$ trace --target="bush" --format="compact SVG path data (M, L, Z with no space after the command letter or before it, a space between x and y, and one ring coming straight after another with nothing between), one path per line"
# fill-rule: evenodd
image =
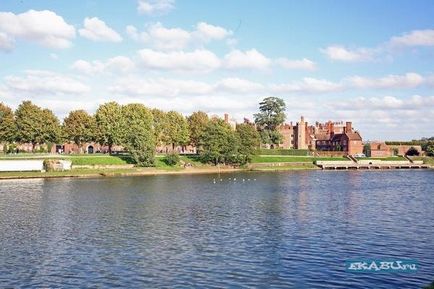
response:
M407 150L406 155L411 156L417 156L419 155L419 151L415 148L414 147L410 147L408 151Z
M175 164L179 163L180 159L179 155L177 153L173 152L166 155L163 161L168 165L171 166L177 165Z

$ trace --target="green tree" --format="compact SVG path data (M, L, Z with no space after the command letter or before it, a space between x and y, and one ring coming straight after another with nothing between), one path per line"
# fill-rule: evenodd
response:
M185 145L189 142L189 137L188 124L186 118L181 114L175 111L169 111L166 116L167 122L167 129L165 132L165 136L167 140L167 143L172 145L172 150L178 145Z
M191 114L187 119L189 131L191 145L198 147L199 142L200 138L204 131L207 124L208 124L209 120L208 115L204 112L200 111L196 111Z
M98 139L100 143L109 147L109 153L113 152L112 151L113 145L120 145L124 137L125 120L123 116L122 110L122 106L115 102L110 102L100 105L96 112L95 117L97 126L98 134Z
M63 126L63 131L65 136L67 140L75 143L79 148L81 153L82 149L82 144L88 142L96 140L96 121L94 117L90 115L84 110L76 110L70 112L68 116L64 119Z
M238 155L238 151L240 140L238 136L227 123L220 119L213 119L207 124L199 142L201 159L205 162L211 162L215 164L236 162Z
M43 142L46 143L50 143L48 142L55 143L61 141L62 137L62 131L59 119L58 119L52 111L48 109L43 109L41 113L42 113L42 117L44 121L43 124Z
M122 107L122 111L125 122L124 138L122 143L130 153L137 165L142 166L153 166L155 159L155 139L153 127L153 116L150 110L141 104L129 104Z
M238 124L236 127L236 132L238 135L240 141L240 145L238 151L242 163L247 163L251 161L252 157L260 146L260 136L258 132L254 126L250 124L245 123L243 124Z
M257 125L260 132L261 138L263 143L268 144L272 146L279 144L281 141L282 137L277 130L279 125L283 124L286 116L285 113L286 106L283 100L279 98L273 97L268 97L259 103L259 108L260 112L254 115L255 122Z
M17 141L32 143L33 151L34 151L37 144L41 144L58 141L61 135L61 130L59 120L50 109L42 109L34 104L30 101L23 101L16 110L15 114L17 129Z
M434 156L434 144L431 144L427 146L425 150L426 154L429 156Z
M371 155L371 144L367 143L365 145L364 143L363 149L363 153L364 153L366 157L370 157Z
M157 146L161 146L167 144L167 139L166 135L167 127L167 119L166 115L167 115L164 111L157 109L152 109L153 121L153 125L156 144Z
M0 103L0 143L2 143L6 144L14 141L17 131L13 112L11 108L7 106L2 103ZM6 152L6 146L2 149Z

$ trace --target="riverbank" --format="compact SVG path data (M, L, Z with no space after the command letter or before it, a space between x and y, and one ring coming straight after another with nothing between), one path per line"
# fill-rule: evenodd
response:
M190 165L186 167L176 166L170 166L164 163L161 156L156 158L156 167L141 168L132 166L125 157L103 156L68 156L74 163L73 170L53 172L0 172L0 180L15 179L50 178L88 178L111 177L163 175L198 174L210 174L227 173L239 171L257 171L261 172L311 170L320 170L321 168L314 164L314 160L320 160L320 158L299 157L277 156L256 156L252 163L244 167L220 166L218 167L200 163L197 159L192 156L183 156L182 161ZM424 158L424 163L429 164L432 170L434 158ZM322 158L325 160L348 160L343 158ZM45 158L43 156L37 156L31 157L27 156L25 159ZM11 159L15 157L3 157L2 159ZM24 157L19 157L19 159L24 159Z

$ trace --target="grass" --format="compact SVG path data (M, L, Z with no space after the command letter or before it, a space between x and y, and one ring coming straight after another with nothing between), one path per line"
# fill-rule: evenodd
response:
M432 166L434 166L434 157L430 157L426 156L424 157L418 156L416 157L412 157L412 160L421 160L425 163L423 164L428 164Z
M342 157L311 157L303 156L305 157L299 156L271 156L257 155L259 156L254 156L252 159L252 163L264 163L283 162L287 162L308 163L312 163L317 160L332 161L344 161L349 159Z
M317 169L319 168L312 163L295 163L293 164L289 164L284 166L272 167L257 167L250 169L253 171L279 171L298 170L313 169Z
M372 157L356 158L358 160L373 160L390 161L405 161L406 159L404 157L400 156L394 156L390 157Z

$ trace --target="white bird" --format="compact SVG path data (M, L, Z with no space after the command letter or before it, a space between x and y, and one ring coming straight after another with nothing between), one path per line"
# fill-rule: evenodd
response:
M234 181L236 181L236 178L234 178Z

